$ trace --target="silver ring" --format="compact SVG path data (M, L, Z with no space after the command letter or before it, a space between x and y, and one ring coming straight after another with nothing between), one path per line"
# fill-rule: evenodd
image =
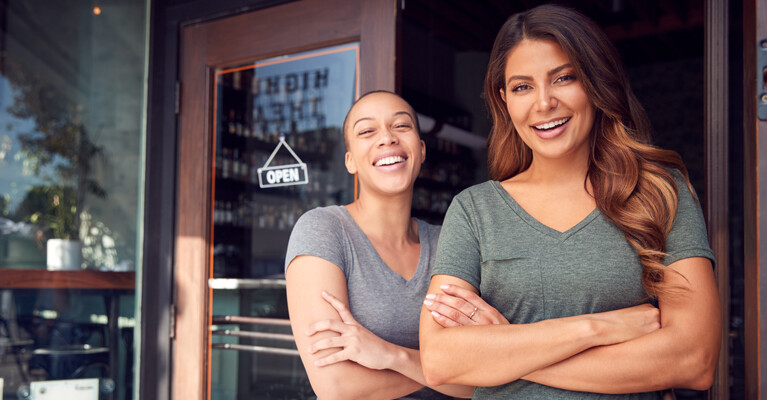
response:
M475 306L473 311L472 312L469 316L470 319L473 319L473 317L477 311L478 309L479 308Z

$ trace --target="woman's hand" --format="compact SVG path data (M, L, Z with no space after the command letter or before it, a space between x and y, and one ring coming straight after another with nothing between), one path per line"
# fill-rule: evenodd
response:
M323 291L322 296L339 314L341 321L335 320L323 320L310 325L306 332L308 336L312 336L319 332L326 331L333 331L341 335L318 340L310 345L308 350L311 355L323 349L336 348L341 348L341 350L324 358L315 361L315 365L320 367L340 362L346 360L352 361L371 369L381 370L390 368L394 361L394 346L378 337L357 322L354 318L345 304L327 292Z
M660 310L650 304L644 304L607 312L592 314L591 315L595 320L604 323L602 326L606 328L604 337L608 341L605 345L625 342L647 334L657 330L661 328L660 315Z
M431 313L434 320L441 326L446 328L450 327L476 325L496 325L509 324L508 320L499 312L493 307L488 304L479 296L471 291L455 285L442 285L440 287L444 293L431 293L427 295L424 304Z

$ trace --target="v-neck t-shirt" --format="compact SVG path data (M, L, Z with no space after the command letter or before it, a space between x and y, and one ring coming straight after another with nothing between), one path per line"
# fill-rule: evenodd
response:
M544 320L620 309L648 302L648 296L641 283L642 266L636 250L629 244L621 230L607 219L598 208L570 229L561 232L543 224L527 213L497 181L488 181L465 190L455 197L447 212L438 246L437 261L432 274L446 274L465 280L479 291L482 298L498 310L513 324L531 323ZM707 238L705 225L700 207L682 180L675 175L678 192L678 209L671 229L667 237L665 265L687 257L703 257L714 260ZM613 396L562 390L523 380L519 380L496 387L477 387L473 398L576 399L609 398L655 399L661 396L656 392Z
M415 274L408 280L391 269L382 259L368 238L343 206L327 206L313 209L301 216L294 226L289 242L285 262L286 271L293 258L302 255L315 256L331 262L340 268L346 278L350 312L360 324L385 341L412 349L419 349L419 322L421 306L430 284L431 270L434 264L440 227L416 219L420 243L420 256ZM430 389L426 388L403 398L410 399L445 399L450 398Z

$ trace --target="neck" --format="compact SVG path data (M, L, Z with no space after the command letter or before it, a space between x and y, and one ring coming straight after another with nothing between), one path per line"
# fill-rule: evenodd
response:
M523 172L527 177L528 180L551 184L565 184L574 183L583 184L586 178L588 171L588 153L571 157L553 159L535 156L529 168Z
M358 199L346 206L351 215L366 235L372 239L381 240L391 243L399 243L418 242L417 226L412 222L411 215L412 190L405 193L386 197L377 196L361 191Z

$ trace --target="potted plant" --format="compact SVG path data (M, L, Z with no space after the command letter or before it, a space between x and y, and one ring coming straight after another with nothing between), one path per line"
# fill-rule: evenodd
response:
M18 139L31 173L42 178L46 184L35 186L26 194L16 213L18 217L40 227L37 237L39 244L46 240L48 269L80 269L82 265L80 234L81 217L86 201L86 194L104 198L107 193L92 176L94 164L97 160L104 161L104 149L91 139L83 121L82 107L73 103L71 99L32 72L19 68L9 68L9 78L12 85L17 91L13 104L6 110L16 118L34 121L34 129L19 134Z
M55 185L40 185L32 188L27 192L17 210L24 220L39 227L36 237L40 245L45 241L47 268L51 270L73 270L80 269L82 264L81 247L79 239L78 216L75 191L71 186Z

